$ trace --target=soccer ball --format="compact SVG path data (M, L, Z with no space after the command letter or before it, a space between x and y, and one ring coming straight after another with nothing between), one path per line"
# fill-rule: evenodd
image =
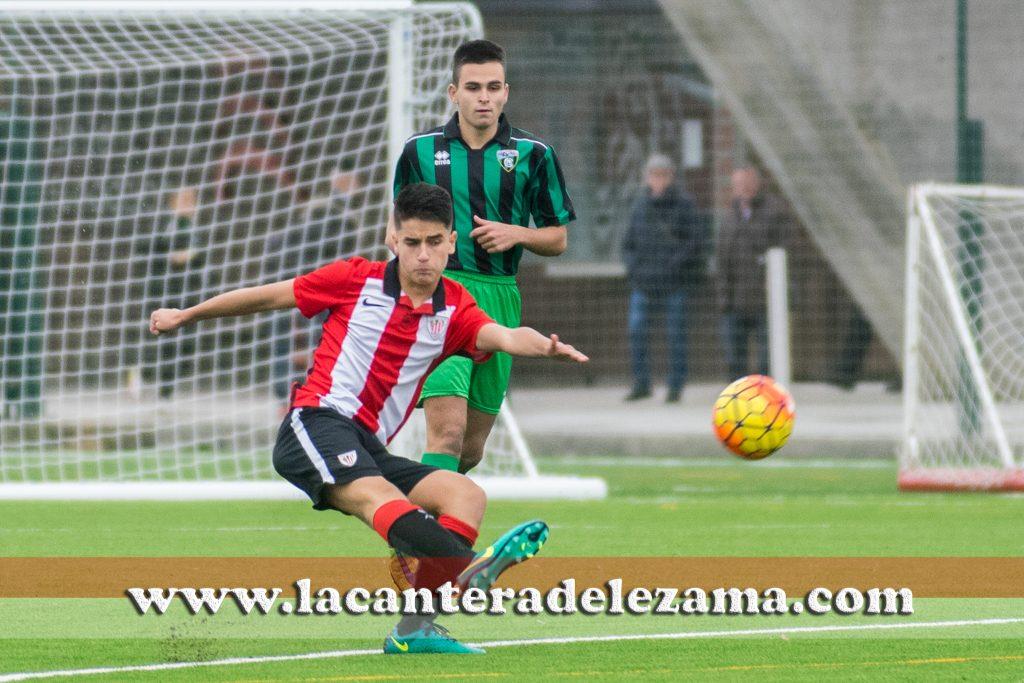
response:
M766 457L783 446L791 434L795 417L795 403L789 392L770 377L762 375L749 375L736 380L724 389L715 401L713 412L713 427L716 435L724 446L738 456L750 460L758 460Z

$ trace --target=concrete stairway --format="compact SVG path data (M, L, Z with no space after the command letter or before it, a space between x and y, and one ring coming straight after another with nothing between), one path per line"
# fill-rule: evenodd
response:
M785 16L773 16L773 4L738 0L660 0L666 13L732 113L746 138L751 142L820 248L890 350L898 356L902 337L904 189L893 166L856 126L849 112L830 92L812 64L808 63L777 22L785 22Z

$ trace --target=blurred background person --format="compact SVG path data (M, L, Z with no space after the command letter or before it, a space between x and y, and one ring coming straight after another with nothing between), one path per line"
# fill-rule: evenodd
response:
M734 379L751 373L768 374L767 320L765 274L765 252L770 248L784 245L789 233L789 217L781 200L764 189L759 171L752 164L735 168L731 176L730 190L732 202L720 227L716 250L718 304L721 312L722 335L729 378ZM751 339L753 343L756 362L750 363Z
M37 265L37 249L42 246L38 224L43 171L41 144L33 139L31 121L0 108L0 420L35 417L42 412L43 361L45 298L41 291L44 286Z
M870 323L855 305L851 310L847 322L845 334L839 348L829 380L830 384L847 391L854 389L861 376L864 363L873 335L873 330Z
M203 256L194 239L193 233L197 204L197 187L187 186L172 193L167 200L168 215L160 222L151 239L140 243L148 247L147 288L148 306L157 305L161 307L184 308L196 303L192 299L201 294ZM152 340L158 349L145 363L144 378L158 383L160 399L173 396L178 380L190 377L194 370L196 347L195 333L188 333L174 338L170 337Z
M662 311L669 349L669 368L666 402L679 402L688 376L687 315L689 292L699 280L703 267L701 225L693 198L676 183L675 167L671 159L663 154L654 154L647 160L644 170L644 186L633 208L622 247L630 290L628 326L634 387L625 399L631 401L651 397L651 374L649 358L649 340L652 316Z
M358 245L353 243L360 233L357 217L357 199L363 188L363 183L349 161L332 172L326 187L292 211L292 221L268 237L264 273L260 281L269 282L295 277L313 268L357 253ZM273 314L272 339L271 383L274 397L287 409L292 384L303 379L310 364L312 351L318 343L324 314L307 320L295 311L280 311Z
M874 335L874 328L857 305L853 305L848 315L842 341L838 346L832 369L827 379L828 383L846 391L852 391L864 377L864 366L869 353ZM897 375L886 380L885 389L889 392L897 392L901 390L901 378Z

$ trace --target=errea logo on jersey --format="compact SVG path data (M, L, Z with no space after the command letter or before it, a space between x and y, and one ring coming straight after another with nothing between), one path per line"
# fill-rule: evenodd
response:
M446 151L441 150L435 153L434 158L435 156L435 166L450 165L450 154Z

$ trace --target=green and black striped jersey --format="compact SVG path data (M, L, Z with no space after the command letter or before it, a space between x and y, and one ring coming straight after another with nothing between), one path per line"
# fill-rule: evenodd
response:
M523 250L521 245L502 253L489 254L469 236L474 227L472 216L528 227L532 216L536 227L564 226L576 218L572 203L566 190L563 175L553 148L526 131L511 127L503 113L500 118L496 136L479 150L472 149L461 139L457 112L446 125L411 137L406 143L396 168L394 186L395 196L407 184L425 182L441 186L452 195L457 239L456 252L450 257L448 268L496 275L515 275Z

